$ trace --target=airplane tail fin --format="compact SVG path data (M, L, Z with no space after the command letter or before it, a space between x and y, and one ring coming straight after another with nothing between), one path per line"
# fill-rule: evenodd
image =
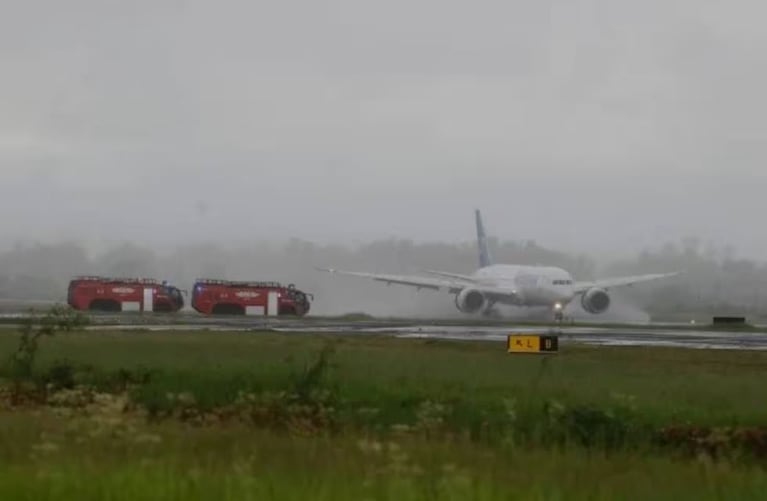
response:
M489 266L493 263L492 262L488 247L486 235L480 210L475 210L477 236L479 256L479 263L480 269Z

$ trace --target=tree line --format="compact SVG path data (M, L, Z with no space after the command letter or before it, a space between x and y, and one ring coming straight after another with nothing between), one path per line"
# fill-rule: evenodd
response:
M446 315L455 313L451 303L442 295L394 287L389 288L350 278L330 276L316 271L317 266L396 273L412 273L429 268L468 274L477 267L476 243L418 243L407 240L387 239L356 246L321 244L295 239L284 243L258 242L228 247L209 243L182 245L164 254L134 243L117 244L93 256L79 243L21 244L0 253L0 300L65 300L68 281L75 275L99 275L166 279L183 288L190 288L195 278L274 280L295 285L317 296L313 312L324 314L363 312L380 315ZM716 248L691 238L641 251L637 255L599 264L592 257L548 249L530 241L501 241L490 239L490 247L496 262L560 266L571 272L578 281L615 275L684 271L679 277L622 291L618 295L641 307L656 318L686 317L696 313L760 315L767 310L767 264L737 257L731 248Z

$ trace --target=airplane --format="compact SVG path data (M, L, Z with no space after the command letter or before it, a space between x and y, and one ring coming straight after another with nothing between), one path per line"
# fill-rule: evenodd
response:
M413 275L397 275L339 270L331 268L318 268L319 271L370 279L390 285L395 284L436 291L444 290L455 295L455 306L461 313L488 316L494 313L495 304L528 307L547 307L553 312L555 320L560 321L564 318L564 309L577 298L586 312L596 315L604 313L609 309L611 302L609 291L614 288L627 286L674 276L679 273L663 273L611 278L593 281L575 281L570 273L560 267L494 264L489 250L481 212L476 209L475 216L479 257L479 268L470 275L448 272L429 270L422 272L431 276Z

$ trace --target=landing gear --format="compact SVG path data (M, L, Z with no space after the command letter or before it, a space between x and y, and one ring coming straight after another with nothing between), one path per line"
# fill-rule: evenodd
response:
M561 303L555 303L553 307L554 315L554 319L556 323L561 325L563 323L564 319L564 305Z
M492 319L497 319L501 318L501 316L497 309L494 308L496 302L489 302L487 306L484 309L481 314L483 318Z

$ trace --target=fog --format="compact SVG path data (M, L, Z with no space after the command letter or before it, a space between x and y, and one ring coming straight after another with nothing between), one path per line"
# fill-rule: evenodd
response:
M76 240L103 246L126 240L165 249L189 242L303 239L351 244L391 237L452 243L466 238L471 208L481 205L499 239L535 239L551 247L573 251L624 255L690 235L737 247L743 255L758 258L767 251L767 235L757 231L766 208L761 192L767 173L764 168L766 71L763 2L629 1L413 1L361 2L348 0L268 2L43 0L8 4L0 18L0 52L4 65L0 88L0 210L4 215L1 243Z
M378 316L437 317L460 317L449 294L430 291L418 292L408 287L388 286L359 278L335 276L317 271L316 267L338 266L350 269L397 273L416 273L427 268L464 273L474 271L477 261L475 243L417 243L406 240L381 240L358 246L324 245L296 239L285 243L253 242L236 247L211 244L184 245L168 252L160 252L128 242L93 254L78 244L20 245L0 255L0 299L65 300L67 283L73 276L83 274L166 279L189 291L196 277L244 280L276 280L285 284L293 282L300 288L315 295L312 312L321 316L363 312ZM529 241L502 241L490 239L491 250L497 261L521 264L548 264L565 267L581 280L610 276L655 272L684 271L680 277L613 291L613 303L608 313L597 316L586 314L575 301L568 309L568 315L582 320L647 322L650 318L670 320L710 319L713 314L740 314L755 318L767 317L767 265L737 257L732 249L716 247L694 239L664 245L621 260L597 263L592 257L553 251ZM504 316L537 318L551 315L545 310L502 308Z
M146 271L188 280L190 274L224 271L229 274L297 276L311 289L321 279L301 273L296 263L389 269L443 264L466 269L470 253L460 245L471 237L471 209L483 208L490 232L504 242L534 241L572 256L585 255L605 269L617 261L630 261L643 251L695 236L715 248L736 247L740 256L759 263L767 253L767 233L760 231L767 203L761 192L767 180L764 154L767 76L764 2L666 1L385 1L196 1L36 0L6 4L0 19L0 110L0 248L6 251L0 274L11 277L26 273L16 254L37 255L35 275L62 277L79 268L112 270L121 252L133 252ZM282 254L264 249L294 238L315 244L310 260L251 257ZM370 291L368 308L386 302L413 305L410 292ZM77 243L64 252L65 269L52 269L45 252L59 252L62 241ZM387 239L408 241L420 256L388 253ZM463 257L453 260L428 252L430 242L442 242ZM216 254L231 263L226 270L216 269ZM324 298L328 312L345 300Z

